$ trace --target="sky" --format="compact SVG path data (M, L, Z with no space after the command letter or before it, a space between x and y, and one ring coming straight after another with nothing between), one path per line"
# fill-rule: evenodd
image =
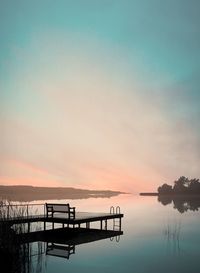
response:
M0 0L0 185L61 186L92 189L107 189L133 192L146 191L155 191L160 184L166 183L170 184L180 176L184 175L190 178L200 177L200 89L200 15L200 0L73 0L17 0Z

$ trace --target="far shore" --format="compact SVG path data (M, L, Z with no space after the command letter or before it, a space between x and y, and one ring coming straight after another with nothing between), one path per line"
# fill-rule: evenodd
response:
M184 197L182 196L189 197L200 197L200 194L190 193L174 193L168 194L170 193L163 194L165 193L159 194L158 192L154 192L150 193L149 192L145 193L140 193L141 196L169 196L171 197L176 196L174 197L179 196L180 196Z
M149 192L145 193L140 193L140 195L145 196L158 196L158 193L154 192L152 193L147 193Z
M50 200L73 199L77 199L100 198L109 198L120 195L121 194L125 194L125 192L116 191L108 190L90 190L68 187L45 187L23 186L6 186L0 185L0 200L5 200L22 202L27 202L41 200Z

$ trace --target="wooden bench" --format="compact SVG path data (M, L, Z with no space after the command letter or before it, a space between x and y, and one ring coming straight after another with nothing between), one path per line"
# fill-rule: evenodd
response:
M54 213L63 213L67 214L68 218L70 219L74 219L75 217L75 207L70 207L70 205L68 204L60 204L46 203L46 213L47 219L50 215L50 217L54 217Z

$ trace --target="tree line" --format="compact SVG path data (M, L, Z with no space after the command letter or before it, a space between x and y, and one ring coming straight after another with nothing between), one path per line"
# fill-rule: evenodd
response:
M172 186L165 183L162 186L158 187L158 193L159 195L168 194L168 195L175 194L193 194L200 195L200 183L199 179L193 178L194 179L190 179L184 176L181 176L178 180L174 181L174 185Z

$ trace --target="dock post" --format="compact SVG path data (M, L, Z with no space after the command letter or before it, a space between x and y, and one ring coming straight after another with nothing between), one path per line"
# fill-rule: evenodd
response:
M8 205L7 210L7 217L9 220L10 213L9 215L10 208L9 210L10 206L11 205Z
M44 219L44 230L46 230L46 221Z
M102 219L100 222L100 228L102 231L102 225L103 227Z
M30 222L28 222L28 233L30 233Z
M107 220L105 220L105 230L107 230Z

